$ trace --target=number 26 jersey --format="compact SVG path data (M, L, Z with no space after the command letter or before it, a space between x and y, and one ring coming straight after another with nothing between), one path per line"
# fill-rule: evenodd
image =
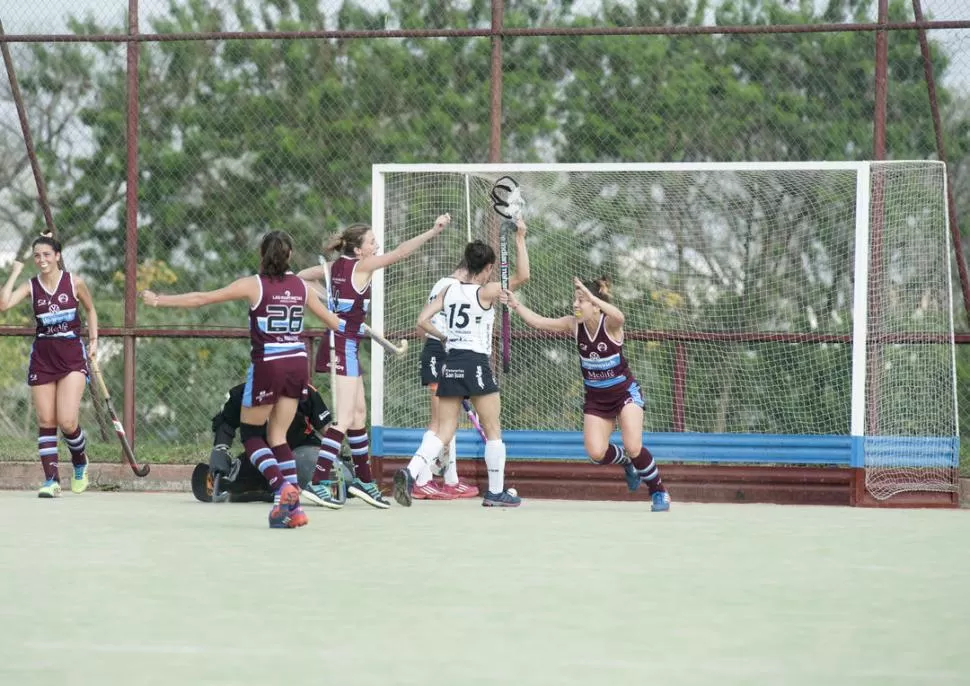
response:
M456 283L447 288L444 298L442 311L447 320L447 334L446 351L459 350L467 350L490 356L492 347L492 334L495 312L494 307L483 308L479 300L480 286L476 284Z
M251 358L253 362L267 362L286 358L307 356L306 348L301 336L303 332L304 309L307 296L307 290L304 280L292 273L288 273L281 277L256 276L260 285L261 295L260 301L250 308Z

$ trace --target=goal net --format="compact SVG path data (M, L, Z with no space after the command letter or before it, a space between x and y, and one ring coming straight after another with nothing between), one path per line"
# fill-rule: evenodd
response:
M428 421L428 393L419 384L417 316L435 282L455 269L467 240L480 237L498 248L498 228L490 194L493 181L507 174L518 180L525 200L532 279L520 291L520 299L543 316L558 317L572 313L572 278L610 277L614 302L625 312L625 354L646 398L644 431L854 437L858 442L856 466L865 466L868 490L879 499L907 490L955 490L958 458L950 263L944 165L934 162L852 163L601 164L595 165L375 165L373 226L383 247L394 246L432 226L438 213L451 212L452 226L405 263L391 267L375 279L373 325L390 337L412 337L411 351L405 360L390 360L373 347L373 425L387 429L422 429ZM511 370L505 374L493 363L502 391L503 431L575 431L581 429L583 387L573 340L532 331L513 316Z

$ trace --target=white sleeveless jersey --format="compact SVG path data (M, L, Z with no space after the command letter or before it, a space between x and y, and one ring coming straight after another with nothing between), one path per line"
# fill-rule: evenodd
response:
M430 303L446 288L454 284L458 284L459 280L450 276L438 280L432 288L428 298L428 303ZM431 320L432 325L439 331L447 336L448 328L447 316L444 310L434 315ZM427 338L437 339L430 334L426 334Z
M444 299L443 313L446 314L448 339L446 343L446 351L457 350L468 350L490 356L492 347L492 334L495 311L494 307L483 308L479 302L478 295L481 286L474 284L456 283L447 290Z

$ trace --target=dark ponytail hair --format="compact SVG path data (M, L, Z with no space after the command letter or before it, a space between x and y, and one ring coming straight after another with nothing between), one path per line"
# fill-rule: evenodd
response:
M364 236L372 229L369 225L361 223L356 223L345 228L342 232L325 243L323 248L325 254L336 251L342 255L355 256L354 249L361 247Z
M274 278L282 278L289 269L289 262L293 244L292 238L285 231L272 231L263 237L260 247L260 257L261 261L260 274Z
M612 302L611 296L612 280L605 276L602 276L586 284L591 293L605 302L610 303Z
M464 251L463 261L459 265L465 267L470 275L476 275L481 273L487 266L495 263L496 257L494 249L483 241L479 240L475 240L467 244Z
M56 254L62 252L62 247L60 242L54 237L52 232L48 231L40 234L32 243L31 248L34 249L39 245L48 245L53 249Z

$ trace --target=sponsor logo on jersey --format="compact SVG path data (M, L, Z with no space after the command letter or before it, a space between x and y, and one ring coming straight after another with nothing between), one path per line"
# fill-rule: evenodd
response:
M601 342L597 344L597 349L601 352L605 352L607 349L607 345L605 342Z
M58 296L58 302L63 305L67 303L69 299L68 295L64 293L63 293Z

